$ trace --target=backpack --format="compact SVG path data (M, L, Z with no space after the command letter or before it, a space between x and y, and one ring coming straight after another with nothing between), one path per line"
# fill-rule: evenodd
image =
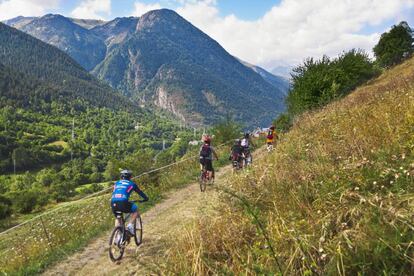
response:
M211 150L212 151L210 146L206 144L204 144L201 149L200 153L200 157L206 158L210 158L211 154Z

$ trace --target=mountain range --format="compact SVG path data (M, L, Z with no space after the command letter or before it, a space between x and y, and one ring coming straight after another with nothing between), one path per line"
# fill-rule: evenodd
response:
M4 22L64 51L91 73L128 97L144 106L159 108L168 111L184 122L194 126L215 123L228 114L248 126L269 123L279 113L284 110L284 101L289 85L286 79L271 74L262 68L241 62L230 54L214 40L173 11L164 9L149 12L140 17L123 17L107 22L96 20L73 19L59 15L49 14L42 17L19 17Z

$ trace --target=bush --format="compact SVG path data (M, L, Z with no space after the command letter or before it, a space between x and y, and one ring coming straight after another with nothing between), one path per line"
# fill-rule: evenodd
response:
M282 113L274 120L273 124L278 132L285 132L290 129L290 128L292 125L292 119L289 115L288 113Z
M413 47L414 40L412 34L412 30L406 22L401 22L399 25L395 26L388 32L382 34L380 39L377 45L373 48L378 64L383 67L389 67L401 63L405 59L412 55L414 51L414 45Z
M3 219L9 216L10 216L11 212L11 205L12 205L10 200L5 197L4 197L0 195L0 219Z
M37 203L38 194L36 192L29 190L20 193L19 196L13 196L14 200L13 202L14 208L17 212L22 213L28 213L32 211L35 207Z
M337 98L345 95L359 85L377 75L378 71L366 53L360 50L353 50L344 53L337 58L332 60L325 56L321 60L316 60L309 58L301 65L293 69L292 80L292 87L287 98L288 112L290 116L296 115L308 110L322 106Z

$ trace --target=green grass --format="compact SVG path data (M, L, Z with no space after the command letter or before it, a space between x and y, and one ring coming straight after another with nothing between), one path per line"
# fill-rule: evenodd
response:
M69 144L66 142L62 140L58 140L60 141L55 141L48 144L48 145L53 146L60 146L64 149L68 149L69 148Z

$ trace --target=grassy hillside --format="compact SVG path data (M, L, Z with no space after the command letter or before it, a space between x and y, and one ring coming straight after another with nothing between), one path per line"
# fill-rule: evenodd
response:
M197 224L190 226L181 237L173 237L167 260L169 270L186 274L236 274L333 275L407 275L413 272L414 250L413 246L414 232L414 177L414 58L384 73L378 78L359 88L344 99L330 104L321 110L305 114L298 118L290 132L282 137L274 152L268 155L264 152L261 159L256 162L252 171L229 177L227 185L222 187L222 203L215 215L201 217Z

